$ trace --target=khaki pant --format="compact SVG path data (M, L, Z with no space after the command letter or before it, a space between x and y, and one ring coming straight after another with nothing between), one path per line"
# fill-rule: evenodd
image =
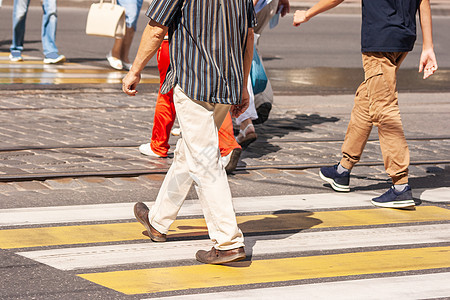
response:
M238 227L233 206L231 194L226 173L221 161L218 143L218 130L229 111L230 105L220 104L212 104L190 99L177 84L174 89L174 103L182 135L176 146L173 163L167 173L159 192L155 203L152 207L149 214L149 220L153 227L160 232L166 234L170 226L176 218L179 211L193 182L195 182L195 186L202 208L210 237L216 249L227 250L243 246L244 237L241 231Z
M373 125L377 126L380 144L386 170L394 184L403 184L408 182L409 151L404 134L398 104L398 95L396 87L396 76L398 68L406 56L407 52L374 52L372 53L363 53L362 57L365 75L365 79L357 89L350 121L342 148L343 157L340 163L344 168L351 169L360 159Z

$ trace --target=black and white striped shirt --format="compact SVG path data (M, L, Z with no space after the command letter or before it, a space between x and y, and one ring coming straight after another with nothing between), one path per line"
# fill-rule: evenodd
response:
M190 99L214 103L231 104L239 104L241 100L241 93L243 82L243 60L246 43L248 28L256 26L256 19L252 0L153 0L146 14L150 18L162 25L169 27L170 55L170 66L161 90L162 93L168 93L177 83Z

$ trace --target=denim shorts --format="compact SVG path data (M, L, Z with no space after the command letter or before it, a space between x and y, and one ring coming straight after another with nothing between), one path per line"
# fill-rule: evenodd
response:
M136 31L136 26L141 8L143 3L143 0L117 0L117 4L125 8L126 24L126 25L129 28L133 27Z

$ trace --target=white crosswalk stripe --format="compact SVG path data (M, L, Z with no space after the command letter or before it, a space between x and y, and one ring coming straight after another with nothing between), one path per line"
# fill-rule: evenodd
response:
M450 203L450 187L443 187L441 188L432 189L424 191L421 195L420 199L425 201L434 202Z
M436 298L450 296L450 288L447 283L449 275L446 261L450 261L450 251L446 250L450 242L450 217L414 219L415 211L402 213L413 217L391 223L374 221L373 226L355 225L341 216L338 225L315 226L327 222L326 218L348 211L355 213L375 213L366 217L370 219L379 216L393 218L400 211L374 208L369 201L375 194L371 192L330 193L303 195L287 195L256 197L238 197L233 199L237 215L248 216L269 215L275 212L294 213L311 212L311 218L320 221L308 228L290 232L264 232L264 227L260 233L245 235L246 253L253 261L270 263L274 256L293 258L297 257L308 258L320 257L328 253L350 255L354 253L381 251L385 249L429 249L426 247L442 247L442 268L435 273L428 271L426 266L418 266L412 270L423 270L424 274L400 274L387 270L383 273L376 272L375 278L337 277L328 282L327 278L318 277L313 285L309 282L276 281L268 285L264 279L258 286L244 285L228 289L226 284L222 287L225 291L194 290L192 295L173 296L170 292L163 298L223 299L232 297L238 299L273 299L281 295L288 299L306 298L311 299L385 299ZM174 273L178 266L198 266L194 258L197 250L211 248L211 242L204 238L172 240L165 243L153 243L143 236L139 242L135 239L119 242L88 242L77 245L62 242L49 248L38 246L12 248L16 254L63 271L72 271L80 275L115 274L114 270L146 272L141 267L157 267ZM133 203L102 204L5 209L0 210L0 229L7 231L24 229L29 230L64 227L68 224L72 228L86 224L113 224L134 222ZM197 200L187 200L179 215L189 221L202 216L201 208ZM424 191L421 198L427 201L441 203L447 202L446 189ZM133 292L145 298L153 294L144 290ZM430 208L435 211L447 214L448 210L441 207ZM93 280L98 284L115 289L114 283L101 283ZM418 214L428 207L418 207ZM191 289L180 285L180 290ZM0 234L0 249L3 242ZM139 229L145 229L137 223Z
M134 203L115 203L113 204L98 204L88 205L64 206L8 209L0 210L0 226L9 226L62 223L116 220L134 219L133 208ZM323 209L361 207L365 206L372 207L370 200L377 194L369 192L360 192L347 194L329 193L301 195L267 196L253 197L237 197L233 199L235 209L237 213L262 212L268 211L291 210ZM179 216L185 216L202 215L202 211L198 200L186 200L180 211Z
M370 247L404 245L419 243L436 243L449 241L450 224L441 224L439 225L426 225L385 228L381 230L377 229L366 229L316 232L304 232L293 234L269 235L262 237L246 236L245 243L252 246L247 248L247 255L255 256L268 254L307 251L323 251L337 249L346 249L362 247ZM171 260L192 260L197 250L211 247L210 240L202 240L198 241L182 241L163 244L153 243L69 248L35 251L19 252L18 254L62 270L99 268L117 265L128 264L156 263Z
M283 297L283 299L320 299L327 300L331 299L338 300L361 299L369 300L390 299L402 300L419 299L448 299L450 290L448 284L450 273L433 274L419 275L346 281L288 286L270 288L250 289L243 291L235 291L214 293L214 295L208 294L182 295L183 296L164 297L164 299L187 299L209 300L212 296L215 300L242 299L259 299L263 300L276 299Z

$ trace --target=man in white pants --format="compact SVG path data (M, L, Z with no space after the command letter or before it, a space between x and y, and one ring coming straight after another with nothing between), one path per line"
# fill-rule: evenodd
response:
M137 95L136 86L139 82L142 70L158 49L166 33L169 31L170 65L160 93L165 93L174 88L174 102L182 134L176 146L174 160L165 178L155 203L150 210L141 202L137 203L134 210L136 218L145 226L152 241L164 242L170 226L175 219L193 182L202 206L209 234L214 246L210 251L199 250L195 258L202 263L218 264L238 260L245 258L243 233L238 228L225 169L221 162L218 144L218 130L230 108L234 116L239 116L248 106L249 95L246 88L253 52L253 29L256 20L252 0L246 0L196 0L153 0L146 14L151 19L143 34L137 55L129 72L123 80L123 91L132 96Z

